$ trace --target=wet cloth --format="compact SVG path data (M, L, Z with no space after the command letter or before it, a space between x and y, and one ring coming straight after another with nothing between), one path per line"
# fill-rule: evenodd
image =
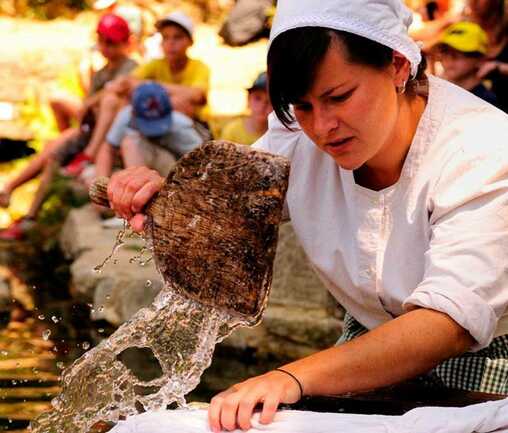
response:
M447 360L428 373L410 381L426 386L480 392L508 395L508 335L503 335L495 338L486 348L473 353L469 353ZM343 344L369 331L347 312L344 318L343 332L336 345Z
M473 405L463 408L423 407L412 410L401 416L363 415L308 412L304 411L281 411L276 414L274 423L263 425L259 423L259 413L253 416L253 428L247 431L252 433L261 431L275 433L335 433L339 432L358 433L473 433L508 433L508 399ZM177 410L173 411L149 412L139 415L130 417L113 428L109 433L166 433L170 432L187 433L210 433L206 410ZM239 429L234 433L241 433Z
M508 252L508 153L505 146L508 133L508 116L468 92L441 79L429 76L429 94L427 106L421 118L397 183L378 192L356 185L353 172L339 168L330 155L321 151L295 124L290 132L272 115L269 122L269 131L253 147L286 156L292 161L287 197L287 206L293 227L312 265L333 296L367 329L372 329L403 314L414 305L443 312L469 332L477 342L473 350L477 351L488 346L494 337L508 334L508 276L506 259Z

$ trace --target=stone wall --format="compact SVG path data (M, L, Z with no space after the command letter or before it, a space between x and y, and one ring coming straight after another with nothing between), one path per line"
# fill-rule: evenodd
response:
M242 353L255 353L257 359L290 359L307 355L319 349L332 345L340 335L342 314L340 309L317 278L298 243L290 223L281 227L272 288L268 305L261 324L253 328L237 329L221 346ZM150 304L162 285L161 280L152 261L144 266L130 262L144 244L139 238L127 240L100 273L94 272L94 267L103 262L111 253L118 230L103 228L94 210L88 206L71 212L62 230L60 244L66 256L74 261L71 266L72 284L71 291L76 297L93 304L92 317L96 320L106 320L117 327L129 318L139 309Z

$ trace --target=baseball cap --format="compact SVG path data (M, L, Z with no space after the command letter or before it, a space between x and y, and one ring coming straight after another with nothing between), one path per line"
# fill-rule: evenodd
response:
M132 115L131 126L147 137L156 137L161 136L167 133L171 127L173 110L170 98L165 88L158 83L149 81L139 85L134 91L131 99L132 111Z
M184 13L180 11L176 11L164 17L156 22L155 27L160 31L165 25L173 23L176 24L182 28L187 32L191 39L193 39L194 27L193 23L190 17Z
M476 23L463 21L453 24L446 29L440 37L439 44L444 44L458 51L468 53L478 52L482 54L487 54L488 37L484 30Z
M130 31L128 23L121 17L117 15L113 14L104 14L100 19L97 27L97 31L98 35L102 37L115 43L127 42L130 35Z
M267 76L266 72L261 72L256 78L252 84L250 88L246 89L249 91L258 90L267 90Z

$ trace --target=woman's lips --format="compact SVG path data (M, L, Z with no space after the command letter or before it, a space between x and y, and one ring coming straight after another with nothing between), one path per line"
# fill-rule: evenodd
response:
M351 143L353 139L353 137L346 137L348 138L341 139L327 144L326 147L331 153L340 153L345 151L349 148Z

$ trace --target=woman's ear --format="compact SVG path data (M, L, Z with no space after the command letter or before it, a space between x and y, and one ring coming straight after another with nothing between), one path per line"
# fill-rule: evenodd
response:
M396 89L405 89L406 84L410 77L410 63L405 56L396 51L393 51L393 57L392 64L394 75L393 74L394 85Z

